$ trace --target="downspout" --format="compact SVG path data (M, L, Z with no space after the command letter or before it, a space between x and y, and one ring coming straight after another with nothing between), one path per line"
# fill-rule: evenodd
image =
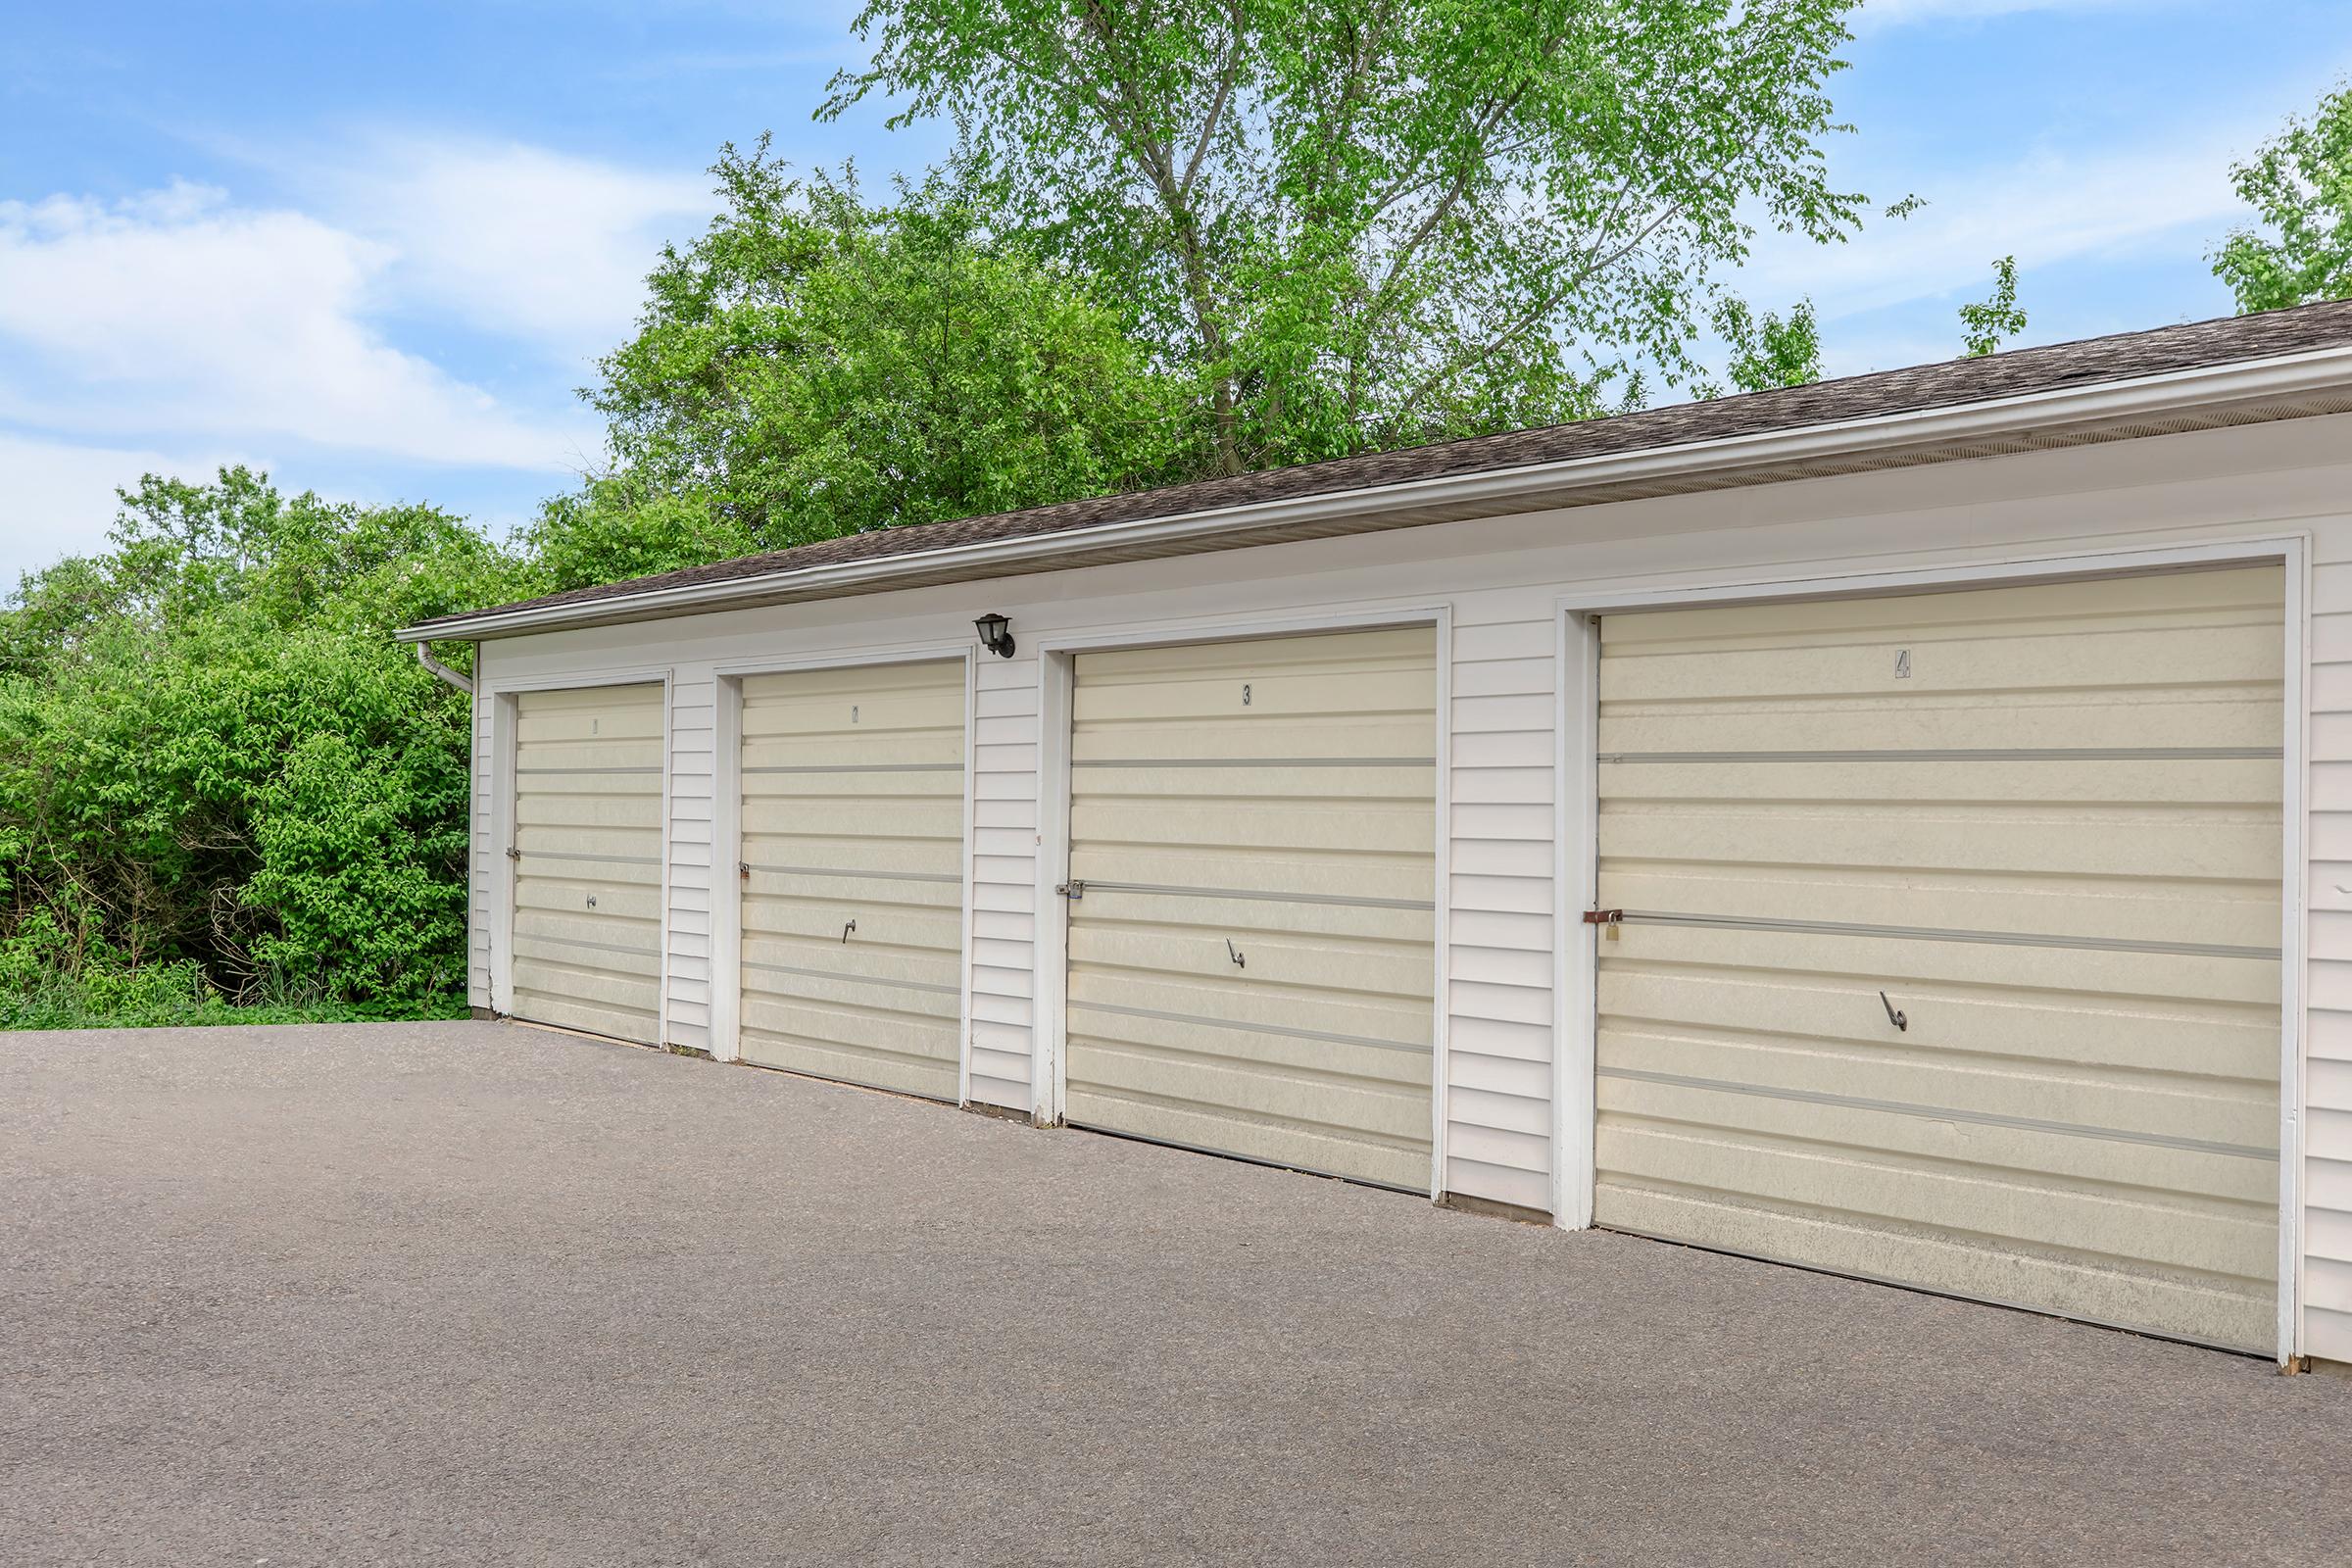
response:
M471 679L435 660L430 654L426 642L418 641L414 645L419 663L436 677L456 689L470 696L474 693L475 687Z

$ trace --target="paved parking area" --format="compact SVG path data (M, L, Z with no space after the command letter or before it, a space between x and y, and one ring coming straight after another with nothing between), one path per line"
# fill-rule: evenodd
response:
M0 1036L0 1166L7 1285L0 1320L0 1558L13 1563L206 1564L1166 1563L1418 1564L2039 1562L2344 1563L2352 1530L2352 1385L2188 1348L1609 1235L1574 1235L1441 1210L1392 1194L510 1025L460 1024Z

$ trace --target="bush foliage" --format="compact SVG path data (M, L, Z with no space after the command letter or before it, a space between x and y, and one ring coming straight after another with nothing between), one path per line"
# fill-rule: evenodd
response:
M396 625L530 587L527 568L458 519L426 507L368 508L281 494L263 476L238 467L202 486L150 477L125 497L109 551L27 575L0 622L0 1022L199 1021L235 1004L362 1016L446 1012L463 983L468 704L387 635Z

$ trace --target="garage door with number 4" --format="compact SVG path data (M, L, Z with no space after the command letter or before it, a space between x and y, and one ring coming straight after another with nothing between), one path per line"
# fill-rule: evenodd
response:
M2274 1348L2278 1236L2282 572L2262 567L1871 599L1714 608L1614 616L1602 621L1597 905L1623 918L1598 944L1595 1218L1610 1226L2236 1348Z

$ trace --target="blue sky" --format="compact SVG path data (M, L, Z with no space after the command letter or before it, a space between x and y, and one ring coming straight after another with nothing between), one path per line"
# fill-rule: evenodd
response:
M101 542L117 487L153 468L198 478L225 461L267 466L282 485L357 500L428 500L505 529L599 462L598 422L574 397L598 355L626 334L659 244L699 230L712 210L705 172L720 143L773 130L784 154L803 164L854 158L870 174L922 168L947 147L937 127L886 131L880 107L828 126L809 120L832 71L863 60L847 5L430 3L42 4L16 7L0 49L0 580ZM2352 69L2352 4L2328 0L1870 0L1836 96L1857 130L1834 149L1839 178L1883 203L1915 191L1931 205L1831 252L1767 240L1738 286L1767 308L1810 295L1821 313L1832 372L1892 368L1958 352L1957 305L1984 294L1993 257L2017 254L2034 343L2227 314L2230 303L2202 258L2236 216L2226 168Z

